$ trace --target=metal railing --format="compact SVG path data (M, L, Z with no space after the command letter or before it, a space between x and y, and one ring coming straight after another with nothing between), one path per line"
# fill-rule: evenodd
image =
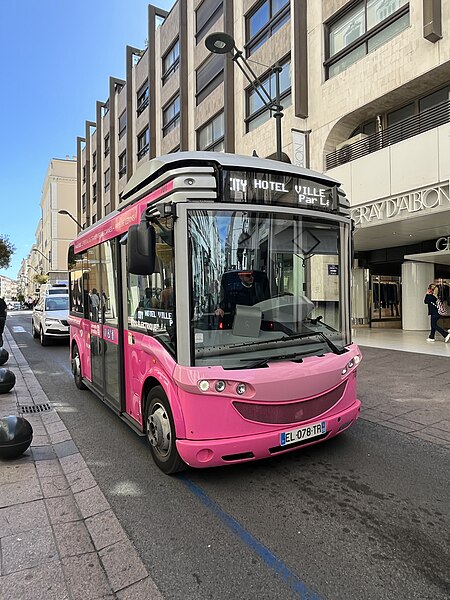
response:
M411 117L405 119L394 125L374 134L369 135L365 138L336 150L326 156L326 169L328 170L357 159L391 145L412 137L450 122L450 100L439 103L433 107Z

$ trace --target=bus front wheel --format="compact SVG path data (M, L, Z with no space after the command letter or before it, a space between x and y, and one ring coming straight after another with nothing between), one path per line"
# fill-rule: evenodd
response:
M183 461L177 451L175 440L175 430L173 418L167 397L161 386L157 386L148 393L145 410L145 431L152 455L157 466L166 474L173 474L185 470L187 466Z
M73 350L72 357L72 371L76 387L81 390L87 389L82 379L81 362L79 350L75 343Z

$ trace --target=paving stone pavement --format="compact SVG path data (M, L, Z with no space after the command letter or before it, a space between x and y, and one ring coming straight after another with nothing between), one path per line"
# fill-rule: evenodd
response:
M0 418L11 415L24 416L33 427L33 441L29 449L20 457L12 460L0 460L0 600L81 600L106 599L129 600L163 600L162 596L116 517L59 416L48 399L9 332L5 328L4 347L9 353L9 360L3 367L11 370L16 376L16 384L10 392L0 395Z

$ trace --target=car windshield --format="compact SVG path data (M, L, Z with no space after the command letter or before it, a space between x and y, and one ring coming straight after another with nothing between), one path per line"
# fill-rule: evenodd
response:
M251 363L264 365L266 360L281 360L287 356L296 361L303 357L341 351L348 340L343 312L345 304L343 271L347 268L348 236L347 225L318 217L242 210L228 211L190 211L190 227L192 286L192 313L191 328L194 338L194 365L221 365L225 368L247 368Z
M59 297L53 296L45 300L45 311L53 311L68 310L68 297Z

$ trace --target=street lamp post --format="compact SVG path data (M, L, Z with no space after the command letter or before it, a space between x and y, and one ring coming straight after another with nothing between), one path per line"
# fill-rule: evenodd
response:
M77 225L80 229L81 230L83 230L83 227L75 218L70 212L64 209L60 209L62 210L58 210L58 212L59 214L69 216Z
M49 261L49 257L42 253L39 249L35 248L32 248L32 251L37 252L45 259L48 261Z
M271 72L275 75L276 84L275 99L270 95L244 56L242 51L237 49L233 37L223 32L216 32L207 36L205 40L205 45L210 52L217 54L231 54L232 59L240 69L267 109L269 109L276 122L276 159L282 162L282 135L281 120L283 117L283 107L280 102L280 75L282 68L278 62L271 68Z

